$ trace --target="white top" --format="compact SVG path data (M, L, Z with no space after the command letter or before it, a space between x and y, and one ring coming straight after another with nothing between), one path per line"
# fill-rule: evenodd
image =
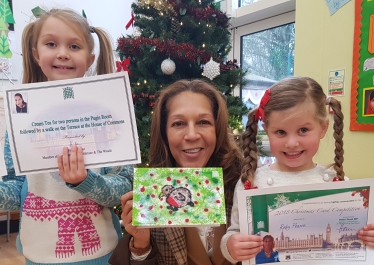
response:
M315 168L299 172L284 172L271 170L269 165L264 166L257 169L255 174L254 185L261 189L262 188L295 185L311 184L315 183L332 182L336 174L335 170L317 164ZM244 186L240 179L236 185L234 194L232 211L231 216L231 224L221 241L221 250L225 258L232 263L237 263L238 261L234 260L229 253L227 246L227 241L230 236L234 234L240 233L239 220L238 198L237 198L239 190L244 190ZM272 183L271 186L267 182Z

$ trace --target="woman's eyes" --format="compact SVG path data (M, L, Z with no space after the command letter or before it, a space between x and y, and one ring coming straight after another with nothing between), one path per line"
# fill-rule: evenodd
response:
M208 120L202 120L197 123L199 124L208 125L213 124Z
M212 122L208 120L201 120L199 121L195 124L202 125L212 125ZM185 125L185 122L179 121L175 122L173 122L172 125L172 127L177 127Z
M172 122L172 127L178 127L183 125L183 123L181 122L174 122L173 124Z

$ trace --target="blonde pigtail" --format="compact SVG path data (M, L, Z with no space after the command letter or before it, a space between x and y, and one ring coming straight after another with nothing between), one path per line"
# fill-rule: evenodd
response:
M252 186L254 186L254 180L255 172L257 168L258 160L258 148L256 144L256 138L258 130L258 123L255 119L255 113L257 110L257 108L252 110L248 114L248 120L246 125L246 129L242 136L243 142L243 153L244 157L242 170L241 173L241 180L243 184L248 180L250 181Z
M114 72L114 65L113 50L110 37L106 32L106 31L100 28L96 27L91 27L92 31L97 34L99 41L100 50L99 51L99 55L97 59L97 63L96 70L97 75L112 73Z

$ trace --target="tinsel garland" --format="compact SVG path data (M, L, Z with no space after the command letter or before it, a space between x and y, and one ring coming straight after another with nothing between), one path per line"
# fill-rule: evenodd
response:
M186 15L199 19L203 19L214 18L216 19L216 24L219 26L228 26L229 19L226 14L216 9L214 9L210 6L208 6L204 8L194 8L186 4L183 4L181 0L179 0L177 4L177 1L170 1L170 2L173 6L175 11L179 14L179 10L184 9L186 9Z
M141 55L144 52L140 49L142 45L148 45L155 46L158 54L162 54L168 57L181 59L186 60L190 62L196 62L198 57L200 57L200 62L205 63L209 61L212 55L206 51L197 48L191 44L187 43L182 43L178 44L171 40L160 40L156 38L152 39L141 37L135 39L133 38L118 38L118 42L117 51L126 51L123 53L132 57ZM220 61L220 58L212 57L216 60Z
M143 92L137 94L135 93L132 94L133 103L136 104L137 104L140 99L143 99L152 109L155 104L155 96L154 94L150 94Z
M138 0L139 6L144 7L150 6L161 12L163 11L170 16L174 17L181 12L179 11L186 9L186 15L193 17L197 19L203 19L203 20L215 18L217 26L228 26L229 19L226 14L219 10L215 9L210 6L204 8L200 8L192 7L187 4L183 4L181 0L177 1L169 0L168 1L164 0L160 1L161 0Z

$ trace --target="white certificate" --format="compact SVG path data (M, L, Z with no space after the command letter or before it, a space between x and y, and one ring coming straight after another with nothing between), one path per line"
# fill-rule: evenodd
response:
M238 198L240 229L241 234L256 234L261 236L272 244L269 248L269 244L250 261L243 261L243 265L278 262L299 265L327 265L334 264L365 265L372 265L374 258L374 250L364 245L362 241L358 239L357 232L366 225L374 222L374 196L370 194L374 186L374 179L355 180L326 183L257 189L239 191Z
M99 167L141 163L137 129L131 92L127 72L110 74L65 80L27 84L12 86L4 88L4 99L5 113L9 138L15 170L17 174L30 174L54 171L58 171L57 156L61 154L64 146L82 145L86 168L97 168ZM19 103L21 97L23 105Z

